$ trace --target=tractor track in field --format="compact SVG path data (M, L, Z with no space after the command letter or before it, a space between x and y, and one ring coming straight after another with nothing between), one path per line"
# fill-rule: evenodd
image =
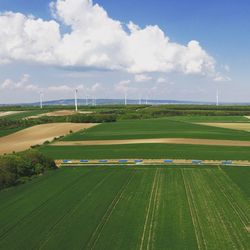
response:
M211 232L213 232L214 241L218 242L218 246L220 244L220 240L218 237L221 233L223 229L224 236L225 235L226 235L225 239L231 239L231 234L229 228L231 228L231 224L226 221L225 218L226 211L225 211L224 207L220 207L217 202L218 202L218 193L220 192L214 192L211 188L211 183L213 183L213 178L210 183L207 178L203 178L204 177L202 174L202 179L201 177L196 184L202 194L207 198L203 201L201 210L206 211L207 215L206 215L208 223L208 227L209 227ZM231 249L233 249L237 250L237 247L234 242L231 241L230 244L231 245ZM218 226L214 225L214 220L218 221L217 222ZM206 182L207 186L204 185ZM220 228L220 230L216 229Z
M20 197L6 205L2 207L0 207L0 211L3 210L9 209L7 208L9 207L20 201L24 196L25 195L21 195ZM44 182L46 179L44 178L37 178L35 183L37 184L40 183ZM32 193L33 191L34 190L30 190L29 193Z
M147 250L151 249L150 246L152 243L153 236L154 232L154 226L156 223L156 221L154 221L156 213L156 212L158 205L158 197L160 178L160 173L162 169L159 169L158 167L157 171L158 171L156 188L154 196L153 205L153 207L150 220L149 231L147 242Z
M66 191L71 187L77 184L82 178L87 176L92 171L88 171L87 173L78 177L71 182L67 185L61 190L57 192L53 195L47 199L37 207L30 211L29 214L27 214L21 218L13 225L5 231L0 234L0 240L4 239L8 234L11 231L21 224L27 218L28 218L32 217L35 213L39 211L51 200L52 200L59 195L60 195Z
M214 184L213 187L218 187L215 189L219 192L208 192L207 189L203 188L202 189L205 196L208 197L208 200L213 202L214 204L214 208L213 212L214 216L216 216L218 220L218 225L221 225L221 230L222 228L225 235L226 235L228 240L230 240L230 244L231 248L236 250L239 249L246 249L242 240L235 227L228 218L227 216L227 212L225 208L225 206L219 206L217 202L221 200L221 196L223 196L225 200L225 203L227 203L229 208L233 209L233 210L235 214L239 219L240 223L243 223L242 219L240 215L237 210L231 202L232 202L225 192L225 185L224 188L220 182L220 181L216 175L207 170L206 172L208 177L207 181L208 185ZM221 233L221 231L217 231L217 235ZM226 241L226 236L225 239Z
M189 184L186 181L184 175L183 170L182 168L181 172L184 185L187 199L189 207L191 217L195 233L196 237L197 245L199 250L203 249L207 249L206 241L205 240L201 227L197 213L196 207L195 206L193 194Z
M55 230L58 225L67 217L68 217L72 216L75 212L81 205L84 201L86 201L89 196L105 182L114 172L111 172L111 173L100 180L85 196L81 199L79 201L75 206L71 208L54 223L49 230L48 229L47 235L44 240L40 247L38 248L39 250L43 249L43 248L50 239L52 236L50 233L54 230Z
M95 230L92 234L87 244L80 249L89 249L94 249L95 246L100 237L101 234L105 226L108 222L116 207L122 198L125 191L129 184L132 180L135 175L136 170L127 178L129 179L125 182L117 193L104 214L100 222L97 226Z
M151 190L149 202L148 206L145 220L142 234L141 241L139 249L142 250L143 250L145 238L147 232L148 224L149 222L149 231L147 240L147 244L146 248L147 250L149 249L152 231L152 226L154 214L155 204L154 204L158 187L159 173L159 168L157 168L157 170L155 172L154 178L152 186L152 190ZM151 213L151 207L153 206L152 211Z
M214 177L214 181L217 186L218 187L220 191L226 199L231 208L232 208L237 215L239 219L243 225L246 231L247 231L247 228L250 223L248 215L244 212L244 211L238 204L229 192L226 192L224 187L222 187L219 181L217 176L212 176Z

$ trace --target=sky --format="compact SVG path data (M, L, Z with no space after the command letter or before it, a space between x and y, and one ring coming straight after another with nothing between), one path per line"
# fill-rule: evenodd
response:
M39 100L39 96L42 91L45 100L51 100L67 98L74 98L74 88L79 89L79 97L114 98L124 98L125 94L132 99L158 99L190 101L216 101L216 93L219 89L220 102L250 102L250 2L246 0L219 0L202 1L196 0L145 0L141 1L99 0L36 0L32 1L22 0L0 0L0 103L33 102Z

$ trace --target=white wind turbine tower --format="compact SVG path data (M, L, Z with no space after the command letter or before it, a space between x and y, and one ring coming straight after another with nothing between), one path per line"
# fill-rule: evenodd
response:
M78 91L79 90L75 89L75 110L77 113L78 109L78 101L77 97Z
M98 105L97 104L97 98L95 94L94 96L94 106Z
M86 92L85 99L85 105L88 106L88 96Z
M93 93L92 98L92 106L95 106L95 95Z
M41 90L40 95L40 107L42 110L43 106L43 92Z
M219 88L217 86L216 99L216 106L219 106Z
M127 104L127 90L125 90L125 96L124 103L126 107Z
M139 96L139 105L143 104L142 103L142 99L140 94Z

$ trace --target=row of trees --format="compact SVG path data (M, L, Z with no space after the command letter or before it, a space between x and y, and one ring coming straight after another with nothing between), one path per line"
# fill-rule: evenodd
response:
M55 162L51 159L45 156L41 153L37 151L33 150L29 150L24 152L15 154L0 156L0 190L2 189L22 183L28 180L32 177L36 175L43 174L46 170L55 169L57 168Z
M32 119L18 119L20 120L14 119L4 118L0 119L0 129L13 128L18 128L16 127L23 128L28 127L40 124L51 123L63 122L84 123L96 123L111 122L115 122L117 118L117 115L111 114L100 114L96 113L98 114L88 114L90 115L82 114L77 114L69 116L54 117L52 116L44 116Z

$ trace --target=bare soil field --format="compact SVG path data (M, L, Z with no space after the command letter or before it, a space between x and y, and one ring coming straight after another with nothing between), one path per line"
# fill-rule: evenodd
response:
M224 128L239 130L250 132L250 123L199 123L197 124L211 126L215 127ZM248 118L250 118L249 116Z
M227 146L243 146L250 147L250 141L243 141L223 140L201 139L178 138L160 138L158 139L139 139L117 140L103 140L81 141L60 141L52 144L52 145L59 146L81 146L102 145L114 145L135 144L142 144L146 143L153 144L157 143L160 144L181 144L202 145L206 145Z
M58 111L50 112L48 113L44 113L39 115L27 117L24 119L33 119L38 118L44 116L57 116L55 117L62 116L68 116L76 114L76 113L81 114L90 114L94 112L88 111L79 111L77 112L73 110L60 110Z
M31 127L20 131L10 135L6 136L0 138L0 155L6 153L12 153L13 151L17 152L25 150L29 148L34 145L42 144L46 141L52 141L56 137L68 134L70 131L75 132L95 126L98 124L84 123L52 123L50 124L44 124Z
M0 117L2 117L15 114L22 113L26 111L3 111L5 112L0 112Z

